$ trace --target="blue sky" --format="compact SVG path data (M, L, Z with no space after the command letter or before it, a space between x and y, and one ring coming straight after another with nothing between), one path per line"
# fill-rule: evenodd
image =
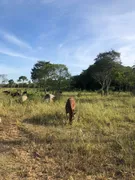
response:
M12 78L16 80L20 75L26 75L29 79L31 69L38 60L42 60L49 61L53 63L61 63L67 65L72 75L79 74L84 69L94 62L93 60L99 52L102 52L114 49L120 52L122 61L124 65L132 66L135 62L135 1L133 0L79 0L0 0L0 74L8 74L8 79Z

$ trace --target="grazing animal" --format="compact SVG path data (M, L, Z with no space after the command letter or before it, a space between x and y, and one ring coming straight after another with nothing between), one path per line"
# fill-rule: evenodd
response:
M51 94L46 94L44 98L46 102L53 102L55 98L55 95Z
M27 91L25 91L21 94L23 95L27 94Z
M22 95L18 92L14 92L16 93L11 93L12 98L13 97L17 97Z
M28 99L27 95L22 95L21 99L22 101L23 102L27 100Z
M7 90L3 91L4 94L9 95L10 93L10 91L5 91Z
M65 106L66 113L67 119L68 119L67 113L68 115L69 113L69 124L72 125L72 120L74 116L75 112L76 103L74 98L72 97L68 98L68 99Z
M25 91L22 93L21 100L22 102L26 101L28 99L27 95L27 91Z

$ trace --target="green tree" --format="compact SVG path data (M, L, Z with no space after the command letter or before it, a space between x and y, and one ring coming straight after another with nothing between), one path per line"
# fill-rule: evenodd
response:
M119 89L119 93L121 91L129 91L134 88L135 82L135 72L133 68L131 67L127 67L120 65L118 65L120 66L116 68L114 73L113 82Z
M70 73L69 75L68 69L65 65L61 64L52 64L49 62L42 61L38 61L34 66L31 72L31 77L32 81L37 83L41 86L39 87L44 87L45 91L46 91L47 88L55 89L53 88L60 90L61 88L61 86L65 86L66 82L68 82L69 77L70 79Z
M18 86L19 88L19 84L20 82L23 88L24 83L28 81L27 77L25 76L20 76L17 81L18 82Z
M95 62L93 66L93 78L101 85L101 89L102 95L107 95L111 84L114 70L117 66L119 64L121 64L120 55L121 54L113 50L112 51L101 53L95 58Z
M53 64L54 68L54 78L56 82L57 80L57 88L60 92L62 85L63 87L66 86L69 81L67 80L69 80L71 76L69 72L68 73L68 68L63 64Z
M8 82L7 75L8 74L0 74L0 84L4 84Z
M27 78L26 76L20 76L18 80L18 82L22 82L23 83L29 80Z
M55 70L54 66L49 62L42 61L38 61L34 66L31 72L31 78L34 83L37 83L41 86L39 87L44 87L45 90L45 92L48 87L48 81L54 78L54 74Z
M12 87L15 83L13 79L10 79L8 82L9 86Z

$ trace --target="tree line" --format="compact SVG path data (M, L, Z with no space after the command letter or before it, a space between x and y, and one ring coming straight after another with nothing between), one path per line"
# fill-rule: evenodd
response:
M91 65L79 75L72 77L72 87L83 90L100 90L102 94L103 95L107 95L109 90L110 89L114 91L130 91L134 90L135 86L135 67L123 66L121 61L120 54L120 53L113 50L110 51L102 53L99 53L95 59L93 65Z
M98 90L100 91L102 95L107 95L110 89L113 91L130 91L134 90L135 86L135 66L131 67L127 66L123 66L121 60L120 53L113 50L105 52L101 53L100 52L94 60L94 64L90 65L87 69L82 71L80 75L72 76L71 75L68 70L67 66L63 64L53 64L49 62L43 61L39 61L35 64L31 70L31 80L33 81L28 81L27 77L25 76L20 76L16 84L13 80L13 79L8 80L8 84L5 83L7 80L6 76L2 75L0 77L3 81L4 86L13 87L31 87L31 88L35 87L44 89L44 91L51 90L84 90L93 91Z

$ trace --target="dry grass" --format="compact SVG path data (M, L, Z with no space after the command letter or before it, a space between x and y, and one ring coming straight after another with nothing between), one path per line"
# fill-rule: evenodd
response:
M63 97L58 102L47 104L41 100L40 94L37 96L30 95L30 100L22 104L15 100L1 94L0 105L0 116L2 119L2 123L0 126L0 179L32 179L51 180L55 179L68 180L87 180L124 179L126 180L135 179L135 102L135 98L126 93L121 93L120 95L114 94L107 97L102 97L94 93L86 93L86 92L79 94L76 91L71 93L64 93ZM77 113L72 126L65 124L66 120L64 108L66 100L70 95L74 95L77 103Z

